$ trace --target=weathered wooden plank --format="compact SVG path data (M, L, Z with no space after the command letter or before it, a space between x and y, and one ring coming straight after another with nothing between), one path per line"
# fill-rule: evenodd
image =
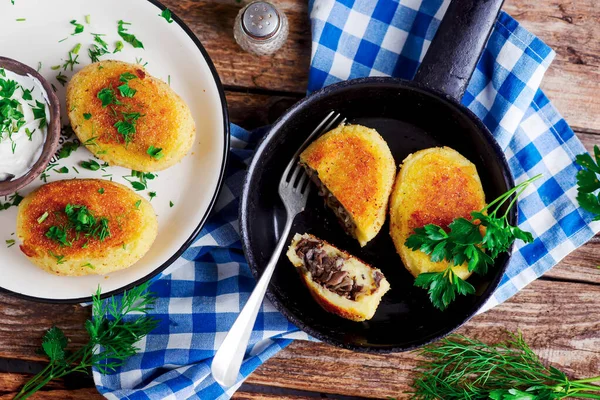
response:
M476 317L458 332L489 342L505 339L505 331L521 329L525 337L535 351L545 360L575 376L580 377L596 375L600 367L600 333L600 304L596 301L600 293L600 287L594 285L537 280L508 302L482 315ZM320 392L378 398L392 397L405 398L401 395L409 389L417 359L414 353L380 355L374 354L359 354L322 344L297 341L272 358L247 379L249 383L275 386Z
M54 400L90 400L103 399L104 397L99 394L96 389L92 386L81 388L70 388L61 380L49 382L41 391L29 398L35 400L47 399ZM15 395L30 377L29 375L19 374L4 373L0 375L0 400L7 400L12 399Z

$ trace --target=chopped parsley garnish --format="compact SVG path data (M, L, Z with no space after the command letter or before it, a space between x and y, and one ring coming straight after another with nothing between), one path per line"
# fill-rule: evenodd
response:
M150 192L148 193L150 200L151 202L153 198L157 196L156 192Z
M59 70L61 67L61 65L54 65L56 66L51 66L51 69L54 70Z
M67 82L67 76L62 74L62 72L58 72L60 73L56 76L56 80L64 87Z
M85 120L90 120L92 116L92 114L90 113L83 113L83 116Z
M135 48L144 48L143 43L137 39L135 35L128 33L128 28L124 27L130 25L131 25L131 23L125 22L123 20L119 20L121 21L118 21L118 33L124 41L130 44Z
M98 191L99 194L103 194L105 193L105 189L103 188L99 188Z
M36 71L39 72L41 70L42 66L42 62L38 62L38 66Z
M8 196L7 200L9 200L5 203L0 203L0 210L4 210L8 209L13 206L18 206L24 198L17 193L19 192L16 192L16 193L10 196Z
M88 262L88 263L81 265L81 267L86 267L94 270L95 268L92 264Z
M163 10L159 16L165 19L168 23L172 23L173 21L171 11L167 8Z
M97 96L102 102L102 106L105 107L111 104L113 104L117 101L115 93L113 89L109 87L110 88L104 88L98 92Z
M16 21L18 22L22 22L26 21L26 18L17 18Z
M71 53L76 54L78 54L80 49L81 49L81 43L79 43L74 46L74 47L71 51Z
M19 86L16 81L7 79L0 79L0 97L9 98L13 96L18 86Z
M91 160L87 161L84 161L80 163L81 167L92 171L96 171L100 169L101 167L99 163L94 160L89 159Z
M142 116L139 112L135 112L127 113L123 112L122 115L124 119L115 123L114 127L117 128L118 133L120 133L124 138L126 145L132 141L132 137L136 132L136 124L138 119Z
M76 54L74 59L73 57L73 53L69 52L68 54L69 58L68 60L65 60L65 62L62 66L65 71L68 69L66 68L70 68L70 71L74 71L73 70L75 64L79 64L78 59L78 55Z
M157 160L161 159L164 155L162 151L164 149L160 148L157 148L151 145L147 150L147 154L151 156L153 158Z
M133 98L137 91L129 86L128 83L124 83L116 88L120 91L121 96L129 98Z
M40 120L39 125L39 129L43 129L46 125L47 121L46 120L46 105L40 101L36 100L36 107L32 107L32 110L34 115L34 119L36 120Z
M30 101L33 99L32 96L32 92L34 88L30 89L25 89L25 88L21 86L21 89L23 93L22 96L23 100Z
M83 141L83 145L87 147L88 146L97 146L96 140L98 137L99 136L94 136L88 139L84 142Z
M6 77L6 73L4 68L0 68L0 76L5 77Z
M32 141L32 137L33 133L37 130L35 129L34 128L32 132L28 127L27 129L26 127L25 132L27 136L29 141Z
M79 239L81 235L88 238L92 238L103 241L111 235L108 224L108 219L104 217L98 218L84 205L78 205L66 204L64 211L66 215L66 221L59 225L50 226L46 234L48 238L57 242L63 246L72 246L73 242Z
M137 191L145 190L148 187L147 180L151 180L155 179L156 175L152 173L146 173L138 171L132 170L131 175L122 177L129 182L133 188Z
M174 206L174 203L171 201L170 200L169 205L171 208Z
M75 29L73 34L71 35L74 35L82 33L84 31L84 27L81 23L80 25L76 20L71 20L70 23L71 24L75 26Z
M108 43L104 41L101 37L106 35L92 33L92 34L94 37L94 41L99 44L102 48L107 49L108 47Z
M89 15L85 15L85 18L84 16L86 24L88 24L89 25L91 21L91 16Z
M68 157L75 151L79 148L79 143L75 142L71 141L73 142L65 142L62 147L59 153L58 157L59 159L63 159Z
M79 172L75 166L72 166L73 170L78 174L79 174Z
M4 242L6 242L7 248L9 248L15 245L15 240L13 239L8 239Z
M136 64L142 65L144 67L149 63L147 62L144 63L142 58L141 57L139 58L136 57Z
M119 52L123 49L124 46L122 41L117 41L115 44L115 51L114 49L113 54Z
M141 200L137 200L139 201L136 201L135 206L136 209L139 209L140 206L142 201Z
M37 220L38 224L40 224L44 222L47 218L49 215L48 211L45 211Z
M65 166L64 166L59 169L54 169L52 170L58 173L65 174L63 173L68 173L69 171L69 169Z

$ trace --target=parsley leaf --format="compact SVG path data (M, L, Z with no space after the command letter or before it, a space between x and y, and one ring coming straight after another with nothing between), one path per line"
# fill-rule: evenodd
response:
M32 96L32 92L34 89L35 88L30 89L26 89L22 87L21 88L22 92L23 92L22 96L23 100L29 101L33 100Z
M80 163L81 167L92 171L96 171L100 169L101 167L99 163L94 160L89 159L91 160L87 161L84 161Z
M92 45L88 50L88 55L93 63L98 62L100 61L99 57L109 53L108 50L105 49L96 45Z
M46 355L47 355L51 362L57 362L61 363L64 362L66 356L65 351L68 341L63 332L63 331L55 326L47 331L42 340L42 347Z
M143 43L137 39L135 35L128 33L128 29L124 26L131 25L131 23L125 22L123 20L119 20L121 21L118 21L118 33L124 41L130 44L135 48L144 48Z
M92 116L92 114L90 113L83 113L83 116L85 120L90 120Z
M68 157L75 151L79 148L79 143L75 142L65 142L62 147L59 153L58 157L59 159L63 159Z
M117 41L115 44L115 51L114 49L113 54L118 52L122 51L122 50L124 46L122 41Z
M9 98L13 96L18 86L17 82L13 80L6 79L0 79L0 97Z
M117 101L115 93L113 89L109 87L110 88L104 88L99 91L96 97L102 101L102 107L105 107L111 104L113 104Z
M165 19L168 23L172 23L173 21L171 13L171 11L167 8L163 10L159 16Z
M38 128L43 129L46 125L47 124L46 117L46 105L40 101L36 100L36 107L32 107L32 111L34 115L34 119L36 120L40 120Z
M71 24L75 26L75 29L73 34L71 35L75 35L83 32L84 30L84 26L81 24L77 23L77 21L75 20L71 20L70 23Z
M576 163L583 168L576 174L578 189L577 200L580 206L585 210L594 214L594 221L600 221L600 194L596 192L600 187L600 181L597 174L600 174L600 149L596 144L594 147L594 158L588 153L584 153L576 156Z
M508 251L514 242L518 239L528 243L533 241L533 237L530 233L508 223L507 215L510 209L529 184L541 176L541 174L516 186L499 197L486 206L483 210L471 213L472 219L456 218L448 226L448 231L438 225L430 224L414 229L414 233L407 238L405 246L414 251L420 251L430 256L432 262L448 262L448 267L444 271L420 274L415 281L415 286L428 289L432 304L441 310L445 310L458 294L465 295L474 293L474 288L455 274L453 267L467 263L468 271L483 275L488 272L488 268L494 264L494 260L502 253ZM503 216L496 215L506 202L510 202ZM485 233L481 233L481 226L485 227ZM516 196L511 200L512 195Z
M165 154L161 151L164 150L161 148L157 148L151 145L152 146L149 146L147 150L147 154L151 156L153 158L157 160L161 159L164 155Z

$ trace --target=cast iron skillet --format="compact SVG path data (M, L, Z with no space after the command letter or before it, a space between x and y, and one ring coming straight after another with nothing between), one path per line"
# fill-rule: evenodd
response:
M269 259L279 237L280 228L285 222L285 210L276 191L284 168L300 145L331 109L340 112L351 123L358 123L376 129L388 143L397 164L414 151L435 146L450 146L476 164L488 202L514 186L505 157L489 131L475 115L459 103L502 5L503 0L453 0L423 62L413 81L385 78L363 78L331 85L302 100L285 113L273 126L259 147L250 166L240 205L241 229L244 251L254 276L258 278ZM504 253L486 276L469 278L478 292L472 296L461 296L443 313L431 306L425 290L413 286L414 279L404 268L391 240L387 223L376 238L362 249L356 241L345 234L331 211L325 206L314 190L304 212L296 218L288 242L295 233L309 232L332 243L382 270L392 287L384 297L373 319L362 323L348 321L323 311L311 297L285 254L280 257L267 297L289 320L308 333L325 342L355 350L375 352L404 351L418 347L445 336L469 320L482 306L498 285L507 265L509 256ZM508 218L513 225L516 221L516 210Z

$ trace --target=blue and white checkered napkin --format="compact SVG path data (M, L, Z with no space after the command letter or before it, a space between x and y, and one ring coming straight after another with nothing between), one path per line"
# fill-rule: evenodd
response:
M592 237L599 227L591 224L591 216L576 206L575 155L585 151L580 142L540 89L539 84L554 55L552 50L506 14L502 12L462 102L484 121L504 150L517 183L541 173L543 178L535 182L519 201L519 221L522 228L532 232L536 238L532 244L520 244L512 257L510 266L488 308L504 301L552 267L570 252ZM241 249L237 220L238 200L245 175L244 171L257 142L266 133L264 129L250 133L232 125L232 146L230 162L224 187L212 216L192 247L154 282L151 289L159 295L158 305L151 314L161 320L160 326L140 343L141 351L114 374L103 376L94 370L94 378L100 392L110 399L227 399L238 387L225 391L210 376L211 359L252 290L254 282ZM366 76L393 76L409 79L413 77L446 10L450 0L311 0L310 4L313 39L309 92L342 80ZM239 384L258 366L294 339L309 339L265 301L258 318L239 378Z

